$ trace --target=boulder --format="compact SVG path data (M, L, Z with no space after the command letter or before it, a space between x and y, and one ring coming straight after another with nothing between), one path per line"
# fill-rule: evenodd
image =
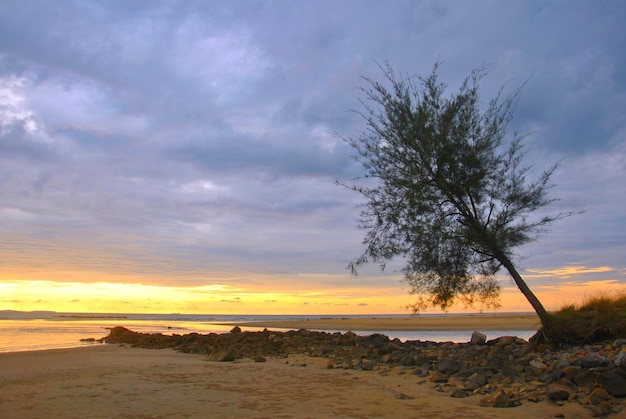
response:
M598 379L596 375L587 369L582 369L573 372L575 372L571 379L577 385L582 387L584 386L588 386L592 385L596 383Z
M229 349L219 349L207 355L210 361L225 362L231 362L238 358L237 354L233 351Z
M486 335L483 333L478 331L474 331L472 334L471 338L470 343L474 345L484 345L486 342Z
M581 358L580 362L583 368L595 368L608 365L608 359L605 357L595 352L589 352Z
M513 336L501 336L497 341L496 345L499 346L506 346L511 345L516 342L516 340L517 338Z
M546 395L550 400L557 401L561 401L568 400L574 393L570 388L562 384L552 383L547 386L546 391Z
M402 356L399 361L398 364L402 366L416 366L416 361L414 357L409 354L406 354Z
M484 373L480 372L474 372L473 374L469 376L467 380L471 389L475 390L483 386L487 383L487 377Z
M454 389L451 393L450 396L454 398L463 398L468 397L469 393L466 391L462 389L456 388L458 389Z
M436 367L437 371L447 375L451 375L459 372L461 368L461 364L457 360L452 358L448 358L443 360L438 363Z
M517 406L516 405L515 401L509 397L509 396L503 389L499 389L494 393L486 396L481 399L480 404L481 407L490 407L505 408Z
M605 390L610 394L615 397L622 397L626 396L626 378L614 372L610 371L605 371L600 377L600 382Z
M435 371L430 374L429 380L434 383L444 383L448 382L449 376L446 374L436 371Z
M596 388L583 400L583 404L590 405L600 405L603 401L607 400L610 396L607 391L601 388Z

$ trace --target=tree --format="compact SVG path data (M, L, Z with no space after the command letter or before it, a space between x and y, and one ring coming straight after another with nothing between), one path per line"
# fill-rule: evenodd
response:
M536 312L545 327L549 321L548 313L520 275L512 261L514 248L534 240L551 222L571 214L563 212L555 216L532 216L555 200L547 197L550 178L559 164L553 165L531 181L527 179L531 167L521 165L525 154L522 134L516 133L507 141L506 129L513 116L521 89L505 97L501 91L482 111L479 96L479 83L487 73L482 68L472 71L455 95L444 97L446 85L438 81L439 62L428 77L397 77L389 65L381 67L389 87L368 78L362 101L365 110L358 113L366 120L366 130L357 136L344 139L355 149L355 158L367 170L362 182L346 186L368 199L361 213L360 227L367 229L364 253L349 265L356 276L359 265L377 261L383 270L387 262L396 257L403 257L406 263L402 271L413 292L419 296L414 311L431 306L447 308L459 300L471 306L477 299L488 306L498 306L499 287L494 275L503 266Z

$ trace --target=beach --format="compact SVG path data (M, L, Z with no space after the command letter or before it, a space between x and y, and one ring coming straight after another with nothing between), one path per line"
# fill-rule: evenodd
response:
M132 347L127 343L93 344L77 348L0 353L0 417L4 419L53 417L70 418L326 418L455 418L464 417L487 418L592 418L592 412L576 401L557 404L544 398L538 402L525 401L519 406L507 408L481 407L481 395L462 398L451 398L449 389L443 392L428 378L415 375L415 367L382 364L371 370L330 367L329 359L292 352L283 356L266 356L262 363L247 357L239 358L232 362L215 362L206 355L177 352L171 349L149 349ZM457 330L470 331L537 330L539 323L536 316L527 314L490 314L486 315L399 317L357 317L307 318L296 320L265 320L236 324L243 326L296 330L302 329L379 331L386 330ZM302 338L291 338L294 345ZM236 325L229 322L228 330Z
M480 396L457 399L435 391L431 385L399 367L370 371L327 369L326 359L294 355L283 358L268 358L266 363L247 360L225 363L208 361L206 356L179 353L168 349L146 349L132 348L126 345L95 344L91 347L0 354L0 416L5 419L54 417L71 418L207 418L401 418L457 418L461 417L498 418L591 417L590 412L577 403L566 403L563 407L547 401L536 403L527 402L517 407L504 409L479 407Z

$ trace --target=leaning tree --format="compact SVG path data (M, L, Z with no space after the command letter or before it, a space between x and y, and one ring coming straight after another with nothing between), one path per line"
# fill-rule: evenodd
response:
M377 262L384 269L386 263L397 256L404 259L403 273L414 294L418 295L414 311L435 305L445 309L459 300L470 305L477 301L490 306L498 306L499 287L495 275L501 267L505 268L538 315L545 328L549 322L548 313L520 275L513 262L514 248L536 239L548 224L571 213L538 216L536 212L555 200L547 197L550 177L557 167L557 163L529 181L530 168L521 164L524 157L523 135L516 133L509 138L506 132L519 98L520 88L507 96L500 92L484 107L479 98L479 83L486 73L483 69L473 70L456 94L444 97L446 86L438 78L439 62L428 77L397 77L389 65L381 66L384 76L384 83L367 78L361 102L365 110L359 111L366 123L366 129L356 136L345 138L355 151L354 157L365 169L364 177L346 186L367 198L361 213L360 227L367 229L364 253L349 265L355 275L359 266L368 262Z

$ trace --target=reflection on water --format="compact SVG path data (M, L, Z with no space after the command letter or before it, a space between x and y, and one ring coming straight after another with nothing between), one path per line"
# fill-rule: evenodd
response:
M197 315L193 316L175 315L117 315L113 317L96 318L84 316L64 317L51 315L47 318L26 319L22 318L0 319L0 352L8 352L65 348L99 344L95 342L85 342L80 339L99 339L108 335L111 328L118 326L123 326L137 332L148 333L179 334L195 333L226 333L238 322L273 320L291 320L316 319L320 316L219 316ZM352 330L355 334L364 335L378 333L402 340L468 342L471 337L472 331L382 331ZM486 331L488 340L505 335L514 335L527 340L536 332L525 330ZM262 327L241 327L245 331L262 331ZM219 325L214 323L229 322L234 324L228 325ZM339 317L366 317L364 316L335 316ZM273 328L272 330L281 331L290 330ZM337 330L344 333L348 330Z

